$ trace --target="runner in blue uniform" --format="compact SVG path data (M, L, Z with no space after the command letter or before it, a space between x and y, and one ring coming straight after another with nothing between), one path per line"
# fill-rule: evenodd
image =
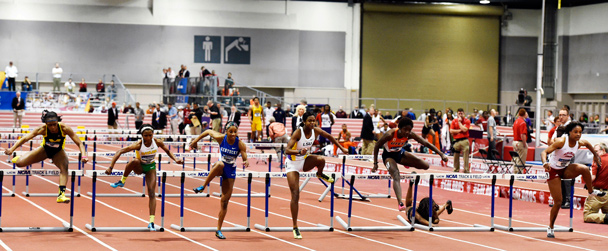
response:
M249 164L247 158L246 147L245 143L239 140L238 135L238 126L233 122L228 122L225 129L226 135L212 130L207 130L197 137L190 145L190 149L197 149L197 142L205 137L210 136L220 143L220 150L221 156L219 161L215 163L213 168L202 186L193 189L195 193L199 193L203 191L206 186L217 176L223 177L222 186L221 207L219 212L217 229L215 233L216 237L220 239L225 239L225 236L222 234L221 229L227 211L227 207L232 194L236 173L236 160L239 154L243 160L243 165L248 168Z

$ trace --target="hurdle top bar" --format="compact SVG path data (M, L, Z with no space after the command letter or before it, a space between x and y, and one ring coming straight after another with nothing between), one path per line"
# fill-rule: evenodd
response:
M220 157L220 153L172 153L176 158L193 157L209 157L207 156L216 157ZM112 157L116 155L116 152L88 152L87 155L92 157L94 154L98 157ZM266 158L270 156L277 156L273 153L263 153L249 154L248 152L247 157L254 158ZM66 156L79 156L81 152L66 152ZM124 153L120 156L130 157L134 157L136 156L134 152L130 152L128 153ZM18 155L22 155L30 151L14 151ZM164 153L157 153L156 156L168 157L168 154ZM4 153L0 153L0 156L5 155Z
M285 146L288 144L282 143L245 143L246 146L261 147L278 147ZM99 145L121 145L133 143L136 141L92 141ZM218 147L220 145L215 142L198 142L197 145L200 146L214 146ZM179 145L188 144L185 142L163 142L163 144L168 145ZM15 143L19 141L19 140L0 139L0 143ZM43 140L32 140L32 142L37 143L41 143ZM90 141L84 142L89 144L92 142ZM73 142L68 140L68 142Z
M467 173L469 174L459 173L422 173L420 174L401 174L401 179L409 179L414 178L417 176L427 179L432 175L434 179L493 179L495 176L497 180L498 179L508 180L512 178L514 179L537 180L544 180L548 179L549 175L548 173L536 174L482 174L484 173L475 174ZM379 180L391 180L393 179L390 174L346 174L345 178L349 179L354 176L356 179Z
M249 177L250 174L254 178L264 178L268 175L269 178L286 178L288 173L282 172L236 172L236 177L243 178ZM182 173L187 177L206 177L209 175L210 171L159 171L158 175L166 174L167 177L181 177ZM119 176L123 175L123 171L113 171L110 175L106 174L104 170L86 170L85 172L87 176L92 176L95 172L99 176ZM302 172L298 174L302 178L312 178L317 177L315 172ZM333 173L335 177L339 177L341 173L333 172L324 173L330 177Z
M34 175L47 176L59 176L60 174L60 170L54 169L28 169L30 170L22 169L2 169L0 171L4 172L5 177L6 176L30 176ZM81 170L68 170L69 175L73 173L77 176L83 176L84 172Z

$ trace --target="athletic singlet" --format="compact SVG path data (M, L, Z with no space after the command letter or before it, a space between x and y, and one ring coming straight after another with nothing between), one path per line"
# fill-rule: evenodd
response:
M158 150L158 146L156 144L154 139L152 139L152 143L149 147L145 146L145 145L142 139L140 150L136 150L136 158L140 160L142 165L143 164L155 164L156 154Z
M261 115L263 110L262 106L258 106L256 109L255 104L252 108L253 118L252 116L253 121L261 121Z
M226 134L220 145L221 160L225 163L229 164L233 164L235 163L237 158L240 153L239 144L239 140L238 135L235 140L235 141L232 145L228 143L227 136Z
M401 148L406 144L409 139L407 136L403 138L398 138L398 129L396 129L394 133L392 138L384 144L384 147L385 151L392 152L397 152L401 151Z
M550 166L555 169L563 169L567 167L571 160L575 155L575 154L579 147L578 140L576 143L574 147L569 147L569 136L566 134L564 134L565 140L564 146L560 149L555 150L552 154L550 158Z
M297 143L292 149L297 150L303 149L307 149L307 153L303 156L299 155L291 155L290 154L289 159L293 161L304 160L308 155L310 151L310 149L313 144L315 139L316 139L314 129L312 130L311 135L309 138L305 138L305 134L303 128L304 127L300 127L301 136Z
M374 126L374 129L380 129L381 125L380 124L381 120L380 119L380 115L376 115L378 116L371 116L372 118L372 122Z
M330 114L325 114L324 112L321 116L321 128L330 128L331 126L331 121Z
M58 131L57 133L53 133L49 130L47 126L46 125L44 131L43 140L40 146L43 146L45 150L50 151L57 151L57 152L65 147L65 136L61 128L62 127L60 121L57 126L58 126Z

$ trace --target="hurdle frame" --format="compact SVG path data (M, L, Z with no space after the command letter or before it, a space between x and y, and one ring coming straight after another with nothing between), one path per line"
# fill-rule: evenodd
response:
M500 225L497 224L492 226L497 229L510 232L543 232L547 231L548 227L513 227L512 225L513 191L513 187L515 176L511 176L510 182L509 193L509 211L508 226ZM572 204L570 207L570 218L569 227L554 225L554 232L574 232L573 225L573 210L574 206ZM574 185L575 179L570 179L572 183L571 186L570 201L574 201ZM553 206L559 206L558 204Z
M268 193L269 194L261 193L257 193L251 194L249 190L248 193L242 194L237 194L233 193L231 197L257 197L257 198L261 197L272 196ZM260 153L262 154L251 154L253 156L267 156L268 158L268 172L271 172L272 164L272 154ZM217 197L221 197L221 192L213 192L212 195ZM220 175L220 186L221 186L223 179ZM248 159L250 155L250 154L248 154ZM243 169L244 171L244 166Z
M74 186L76 174L76 171L72 171L71 182L70 207L70 218L69 222L62 221L63 227L0 227L0 232L73 232L73 227L74 205ZM0 171L0 186L1 188L4 176L4 171ZM1 224L2 200L2 196L0 196L0 222ZM13 170L13 176L17 175L17 170Z
M27 197L55 197L58 195L55 193L30 193L29 190L29 176L26 176L26 184L25 191L22 192L23 195ZM78 170L82 170L84 165L85 164L81 162L81 155L79 152L77 164L78 162ZM76 197L80 197L81 196L80 191L80 177L79 175L78 186L78 191L75 195ZM26 171L32 169L30 164L26 167ZM40 162L44 162L44 159L43 161Z
M170 227L181 232L213 232L218 229L215 227L184 227L184 185L186 174L185 172L181 172L180 177L181 175L180 202L180 225L173 224L172 223ZM252 181L253 173L237 173L237 177L247 177L248 186L247 207L247 222L246 226L236 224L232 227L222 227L220 230L224 232L250 232L251 212L251 185ZM179 173L178 171L173 173Z
M406 226L373 226L353 227L351 224L352 208L353 194L354 188L353 184L355 183L356 177L358 175L350 175L349 203L348 214L348 218L346 222L338 216L336 216L336 221L346 230L350 232L353 231L414 231L414 227L404 220L405 221L400 222ZM377 178L386 177L392 179L391 175L385 174L370 174L369 176L379 177Z
M347 196L344 191L345 183L352 186L346 178L345 167L346 158L351 159L358 160L373 159L373 155L342 155L342 188L341 193L334 194L337 198L344 199L349 199L350 195ZM369 198L391 198L391 181L389 178L388 183L387 194L379 194L381 193L362 195L355 187L354 190L358 195L353 195L353 199L356 199L362 201L370 201Z
M269 217L269 196L266 196L265 203L265 225L255 224L254 227L259 230L262 230L266 232L291 232L293 229L293 227L268 227ZM297 227L301 231L313 231L322 232L326 231L333 232L334 230L334 196L331 196L330 209L330 225L328 226L318 223L316 227ZM286 177L286 173L265 173L266 194L269 194L270 181L271 177ZM316 174L312 172L303 172L299 174L300 178L305 177L316 177ZM330 184L332 195L334 191L334 185L336 177L336 173L330 173L331 177L334 178L334 183Z
M93 178L92 183L92 203L91 224L85 224L85 227L89 230L93 232L153 232L146 227L96 227L95 222L96 192L97 173L101 171L92 170L92 174ZM161 225L160 227L155 224L156 231L164 232L164 228L165 198L166 197L162 196L161 203ZM165 190L166 172L163 172L162 175L163 182L162 183L162 187L163 193ZM153 193L152 195L156 200L156 196Z

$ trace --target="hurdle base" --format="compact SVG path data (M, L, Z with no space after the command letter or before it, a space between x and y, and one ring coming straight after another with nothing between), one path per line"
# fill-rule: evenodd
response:
M145 197L145 194L141 193L119 194L98 194L96 193L95 197ZM87 192L87 195L92 196L92 194L91 192Z
M420 229L429 231L442 232L489 232L494 231L494 228L484 226L462 227L429 227L428 225L414 224L414 227Z
M490 228L489 232L490 231L494 232L495 230L495 228L493 227L491 227L483 225L477 224L472 225L475 227Z
M27 197L56 197L59 195L56 193L30 193L22 192L23 195ZM75 197L80 197L80 194L74 194Z
M210 197L209 194L205 193L200 193L196 194L184 194L184 197ZM169 197L173 198L180 197L182 196L179 194L165 194L165 197ZM157 197L162 197L162 194L157 193L156 196Z
M293 231L293 227L267 227L263 225L257 224L253 225L256 229L268 232L289 232ZM334 229L328 226L320 224L317 224L317 227L299 227L298 229L302 232L320 232L333 231Z
M415 231L415 228L404 218L400 215L397 215L397 219L403 224L405 225L405 226L410 228L410 231Z
M68 222L63 222L64 227L8 227L0 228L0 232L73 232L73 229Z
M2 197L15 197L15 194L13 193L4 193L3 192Z
M171 228L177 230L181 232L214 232L218 229L215 227L182 227L178 225L172 224L171 223ZM221 230L223 232L250 232L250 228L244 226L238 225L233 226L235 227L222 227Z
M363 198L357 195L353 195L352 198L354 200L364 201L367 202L372 202L367 197L363 197ZM349 195L338 194L334 194L336 198L343 199L349 200Z
M264 193L256 193L249 196L254 197L266 197L266 194ZM246 194L232 194L231 197L248 197L248 195ZM221 194L217 192L213 192L212 195L216 197L221 197ZM268 197L270 198L271 196L269 193Z
M347 223L338 216L336 216L336 220L345 230L350 231L413 231L411 226L373 226L353 227L354 226L348 227Z
M509 228L508 226L498 225L494 225L495 228L500 230L512 232L545 232L547 231L547 227L513 227ZM555 226L554 228L554 232L574 232L573 228L566 227L560 226Z
M364 197L366 198L390 198L392 197L388 194L369 194ZM353 198L354 200L354 197Z
M84 226L91 231L94 232L152 232L154 231L150 231L147 227L92 227L89 223ZM164 228L155 225L155 229L160 232L164 232Z

